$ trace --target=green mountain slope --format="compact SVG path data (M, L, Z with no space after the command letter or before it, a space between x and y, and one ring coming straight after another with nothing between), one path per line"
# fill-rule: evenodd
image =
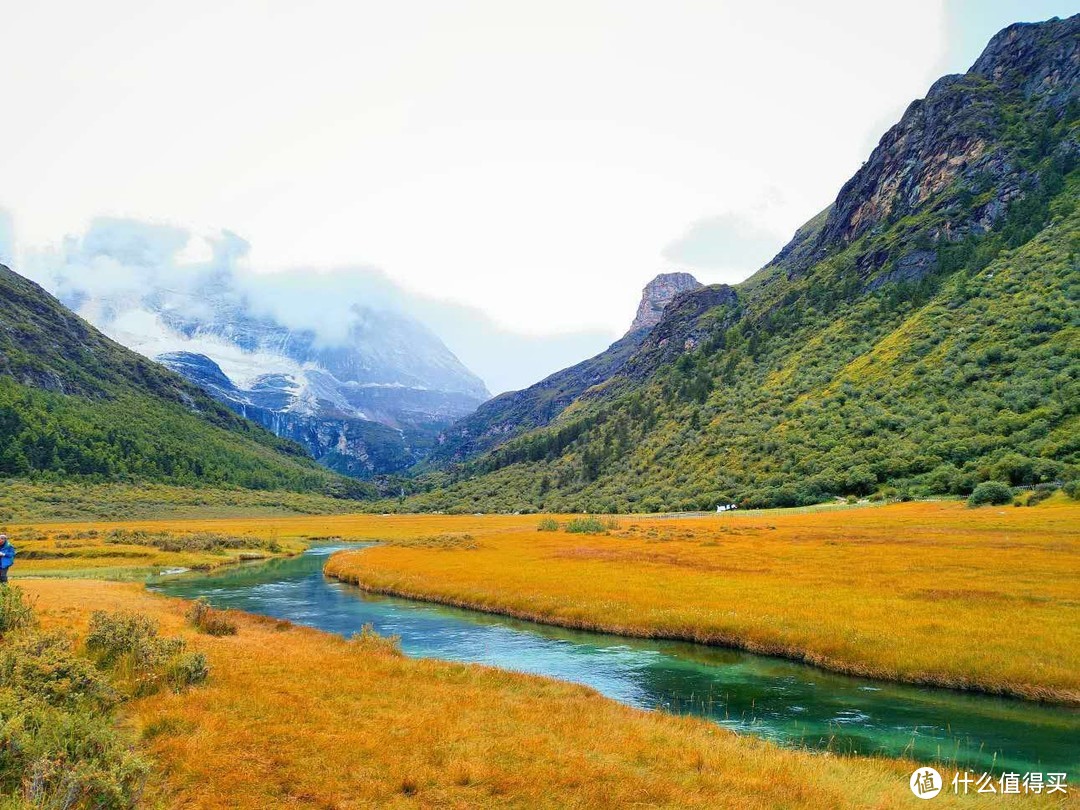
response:
M64 307L40 287L0 265L0 477L76 478L99 481L154 481L187 486L231 486L259 489L284 489L353 497L371 494L365 486L321 470L296 444L280 439L235 414L174 373L113 342Z
M1073 478L1080 472L1080 334L1080 210L1080 102L1080 21L1079 17L1012 27L996 36L967 75L944 77L908 109L828 209L802 228L772 263L742 285L709 287L677 296L660 322L602 383L581 391L550 420L492 410L485 417L512 438L463 448L440 474L426 476L412 507L448 509L642 510L708 508L728 499L755 506L792 505L893 487L919 494L965 493L982 479L1007 479L1019 484Z

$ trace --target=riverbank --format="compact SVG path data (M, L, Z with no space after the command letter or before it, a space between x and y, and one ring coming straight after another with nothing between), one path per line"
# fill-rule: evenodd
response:
M584 687L485 667L405 658L378 637L352 641L262 617L235 614L239 633L219 638L198 634L183 621L188 603L151 594L139 585L76 580L30 580L21 584L33 598L43 626L82 634L94 609L140 612L160 623L163 633L185 637L190 648L206 654L211 674L206 684L182 694L165 692L128 704L123 718L154 765L143 801L148 806L196 808L260 808L282 806L579 807L892 807L919 804L908 789L910 762L840 757L782 749L752 738L736 736L707 721L630 709ZM1027 796L1024 806L1056 806L1048 797ZM954 798L944 794L936 800L950 807Z
M846 674L991 693L1074 706L1080 705L1080 503L1059 496L1036 507L991 507L973 510L954 502L899 504L884 507L800 514L734 514L660 521L619 517L603 535L538 530L539 518L491 519L502 524L424 538L414 518L410 532L389 532L390 518L382 521L389 544L333 556L325 573L373 592L485 611L561 626L639 637L695 641L790 658Z

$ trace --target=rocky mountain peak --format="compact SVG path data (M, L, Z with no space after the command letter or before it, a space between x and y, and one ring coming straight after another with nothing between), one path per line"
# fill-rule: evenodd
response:
M993 37L969 72L982 77L1009 91L1018 90L1026 97L1041 95L1044 101L1054 106L1060 106L1077 97L1080 77L1080 14L1063 20L1057 18L1041 23L1017 23L1009 26Z
M1026 146L1047 134L1080 96L1080 14L1067 19L1009 26L995 36L966 75L945 76L933 84L925 98L913 102L896 125L889 129L858 172L843 186L821 229L801 248L790 244L778 258L796 254L788 269L798 275L834 249L841 249L918 211L931 215L937 221L927 233L933 240L956 241L991 230L1005 213L1010 203L1024 196L1037 180L1035 169L1025 165ZM1069 164L1080 150L1075 132L1053 147L1061 165ZM956 202L965 194L978 205L961 205Z
M660 273L643 288L642 297L633 322L627 335L638 331L652 329L661 319L664 309L678 294L704 286L693 275L683 272Z

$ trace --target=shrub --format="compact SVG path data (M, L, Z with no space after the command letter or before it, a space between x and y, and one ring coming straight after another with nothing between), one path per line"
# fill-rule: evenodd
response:
M23 590L15 586L0 588L0 635L16 630L35 625L35 619L32 606L25 600Z
M130 656L138 666L150 669L156 666L182 651L185 642L180 638L166 639L159 636L157 623L148 617L137 613L96 611L92 614L86 643L87 649L96 653L99 664L106 667L114 666L121 658Z
M37 632L32 609L24 601L19 588L0 589L1 607L10 632L0 646L0 808L25 808L125 810L138 806L150 765L136 753L128 734L115 725L112 709L123 695L111 682L127 670L139 672L141 687L163 681L178 689L204 681L210 671L202 653L183 653L183 640L159 638L156 624L142 615L94 613L86 646L99 664L80 654L72 639L60 632Z
M0 651L0 795L12 797L10 802L0 800L1 807L126 809L136 806L150 766L134 752L125 735L114 726L110 711L120 697L101 670L77 652L71 639L59 632L40 633L33 629L33 613L16 588L0 589L11 614L19 615L19 632L6 637Z
M1080 479L1075 479L1068 482L1062 487L1063 492L1069 497L1073 499L1080 499Z
M547 517L539 521L537 528L537 531L544 532L548 532L557 531L559 528L559 522L553 518Z
M238 625L229 616L227 612L214 609L206 601L199 599L194 602L186 614L186 619L190 625L201 632L214 636L236 635L238 631Z
M0 795L16 797L13 804L3 803L4 807L63 808L99 808L103 810L125 810L137 806L150 765L135 752L125 734L115 727L109 713L83 708L68 710L49 705L43 701L16 695L13 689L0 688L0 751Z
M599 534L605 532L605 526L597 517L585 517L583 518L575 518L569 521L566 526L566 532L570 533Z
M199 652L186 652L174 657L167 665L164 672L164 679L174 691L181 691L187 687L204 683L209 676L209 665L205 655Z
M1048 485L1039 485L1030 495L1026 502L1026 506L1035 506L1051 497L1055 491L1055 487Z
M37 633L23 633L5 642L0 654L0 682L25 700L36 700L53 707L104 709L113 705L119 698L101 672L87 659L75 654L71 639L59 632Z
M108 532L104 537L104 542L110 544L124 544L148 546L167 552L222 552L232 550L263 550L275 553L281 551L280 543L275 539L265 539L247 536L243 537L224 535L212 532L193 532L178 534L140 530L115 529Z
M977 485L969 497L967 502L970 507L975 507L986 504L1000 505L1009 503L1012 499L1012 490L1007 484L997 481L986 481Z
M153 693L165 683L176 689L205 680L208 670L205 658L197 654L195 658L184 654L184 639L160 637L156 622L140 614L120 612L110 614L97 610L92 616L86 646L100 666L112 669L131 695L141 696Z

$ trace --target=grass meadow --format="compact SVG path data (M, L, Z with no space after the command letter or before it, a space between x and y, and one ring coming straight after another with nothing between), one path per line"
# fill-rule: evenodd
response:
M217 637L196 632L187 622L188 603L151 594L137 584L29 579L22 584L34 601L43 629L83 635L94 610L135 612L159 623L163 634L184 638L189 648L206 656L210 677L198 688L178 693L168 690L124 704L121 723L152 766L140 804L166 808L373 807L590 807L887 808L920 805L907 788L912 763L794 751L730 733L707 721L631 709L580 686L478 666L404 658L389 641L370 634L352 641L268 619L231 613L237 633ZM984 797L940 795L935 806L975 806ZM1005 806L1058 807L1050 796L1025 796Z
M845 672L990 691L1074 705L1080 702L1080 504L1057 495L1035 507L969 507L954 501L687 516L276 515L4 525L19 550L13 581L30 595L42 629L84 639L93 610L126 611L147 617L207 659L209 677L196 690L162 690L119 706L116 727L150 765L141 805L166 808L363 807L896 807L919 804L906 787L913 763L790 750L728 732L707 720L634 710L581 686L479 666L402 657L392 641L367 632L352 641L279 621L237 613L198 615L191 603L152 594L139 584L101 579L135 578L165 567L216 567L246 559L295 553L312 542L381 541L376 546L331 556L327 573L369 589L571 626L639 636L689 639L780 654ZM940 795L936 804L974 806L985 797ZM1061 806L1047 796L1019 796L1024 807Z
M265 536L228 534L210 530L195 530L170 522L155 522L134 527L110 525L47 524L6 529L17 550L17 564L12 570L13 579L28 575L38 577L87 577L107 579L137 579L158 571L180 568L208 570L235 563L298 553L306 547L304 540L296 537L280 539L272 531Z
M635 636L692 640L785 656L845 673L990 692L1080 706L1080 504L1059 495L1035 507L968 507L958 502L926 502L832 510L741 513L666 519L622 517L604 522L602 533L571 533L571 519L562 518L556 531L532 517L364 518L349 528L368 536L469 534L469 543L394 543L332 556L326 572L370 591L417 598L577 628Z
M118 523L55 523L6 527L20 552L14 575L132 578L167 567L212 568L241 560L295 553L313 541L380 541L380 546L333 556L327 573L370 590L489 611L566 626L636 636L692 640L781 655L846 673L992 692L1076 705L1080 698L1080 503L1059 495L1034 507L967 507L955 500L812 510L776 510L690 517L618 517L587 521L590 533L578 531L580 516L316 515L153 520Z

